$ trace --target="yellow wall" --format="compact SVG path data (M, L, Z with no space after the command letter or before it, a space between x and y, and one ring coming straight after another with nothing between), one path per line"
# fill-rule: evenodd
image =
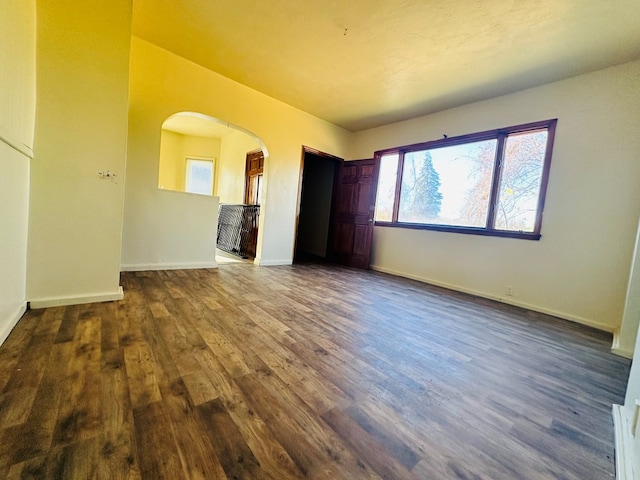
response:
M215 181L215 192L219 197L221 203L243 203L244 199L246 156L248 152L258 149L259 145L253 138L240 131L236 130L223 137L221 145L220 161L217 167L217 177Z
M32 155L35 115L35 82L36 68L35 45L36 9L35 0L14 1L10 0L2 0L0 4L2 11L0 15L0 80L0 140L12 146L28 156Z
M204 159L210 159L214 161L214 184L217 170L216 160L220 157L221 139L184 135L162 129L161 134L161 143L159 161L159 169L158 188L184 192L185 188L187 158Z
M3 342L26 308L26 278L30 158L32 154L34 129L35 105L36 19L35 0L1 1L2 11L0 18L0 106L0 344Z
M33 306L91 301L119 297L119 271L127 130L129 52L131 37L131 0L116 0L105 2L78 0L37 0L37 100L35 154L31 172L31 190L27 282L28 297ZM115 180L99 178L98 172L108 170L118 175Z
M188 111L199 112L243 128L261 138L269 152L265 163L266 177L259 238L258 262L262 264L289 264L292 260L295 223L302 144L340 156L345 154L351 134L346 131L186 60L140 39L133 37L132 43L130 94L130 120L122 265L161 264L163 260L159 251L150 256L149 246L158 241L158 225L168 221L167 212L158 211L157 202L161 194L184 195L157 189L160 132L163 121L175 112ZM181 232L180 224L175 224L175 232L165 232L170 238L161 239L172 252L172 263L208 261L207 232L201 232L196 236L204 241L197 251L188 244L194 239ZM171 217L171 222L181 219ZM200 258L194 259L197 252Z
M184 191L184 184L179 181L181 174L179 170L182 165L183 145L183 135L171 131L161 130L161 139L159 159L159 166L158 187L165 190Z
M541 240L533 241L381 227L375 227L372 264L378 269L529 307L612 331L620 325L640 209L640 136L637 131L640 124L640 62L634 62L521 92L356 134L350 158L367 157L379 149L479 131L553 118L558 120ZM510 285L514 287L514 297L505 297L505 288Z

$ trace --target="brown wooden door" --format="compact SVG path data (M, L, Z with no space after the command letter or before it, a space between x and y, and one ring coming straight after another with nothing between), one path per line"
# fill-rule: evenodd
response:
M262 183L264 166L264 155L261 149L246 153L245 186L244 205L259 205L261 198ZM243 238L243 251L248 257L255 258L257 247L258 228L259 208L253 209L245 208L243 223L243 229L245 232Z
M264 163L264 155L262 150L256 150L251 152L247 153L246 158L245 183L245 190L244 203L250 205L258 205L260 201L262 182Z
M340 169L334 215L333 242L334 255L339 263L352 267L368 269L369 265L373 232L373 223L379 165L378 159L368 159L343 162Z

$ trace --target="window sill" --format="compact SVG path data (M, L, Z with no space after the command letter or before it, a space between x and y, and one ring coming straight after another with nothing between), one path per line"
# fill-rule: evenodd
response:
M542 234L531 232L502 231L500 230L489 230L481 228L448 226L440 225L430 225L410 223L392 222L384 222L376 221L374 225L378 227L385 227L427 230L453 233L510 238L529 240L540 240Z

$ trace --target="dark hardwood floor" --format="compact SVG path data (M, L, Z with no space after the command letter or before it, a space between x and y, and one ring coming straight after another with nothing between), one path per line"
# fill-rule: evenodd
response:
M244 264L209 270L123 273L124 301L28 311L0 350L0 478L87 479L364 479L606 479L615 476L611 403L622 403L630 361L611 355L609 334L550 317L382 274L316 265L262 268Z

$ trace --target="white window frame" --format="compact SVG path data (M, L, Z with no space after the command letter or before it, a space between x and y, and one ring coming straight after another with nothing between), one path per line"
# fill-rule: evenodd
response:
M187 157L186 160L185 188L185 192L203 195L213 195L215 168L215 158L199 158ZM201 168L203 167L207 168L209 172L209 178L206 180L207 184L207 188L202 188L202 185L195 184L194 173L196 168Z

